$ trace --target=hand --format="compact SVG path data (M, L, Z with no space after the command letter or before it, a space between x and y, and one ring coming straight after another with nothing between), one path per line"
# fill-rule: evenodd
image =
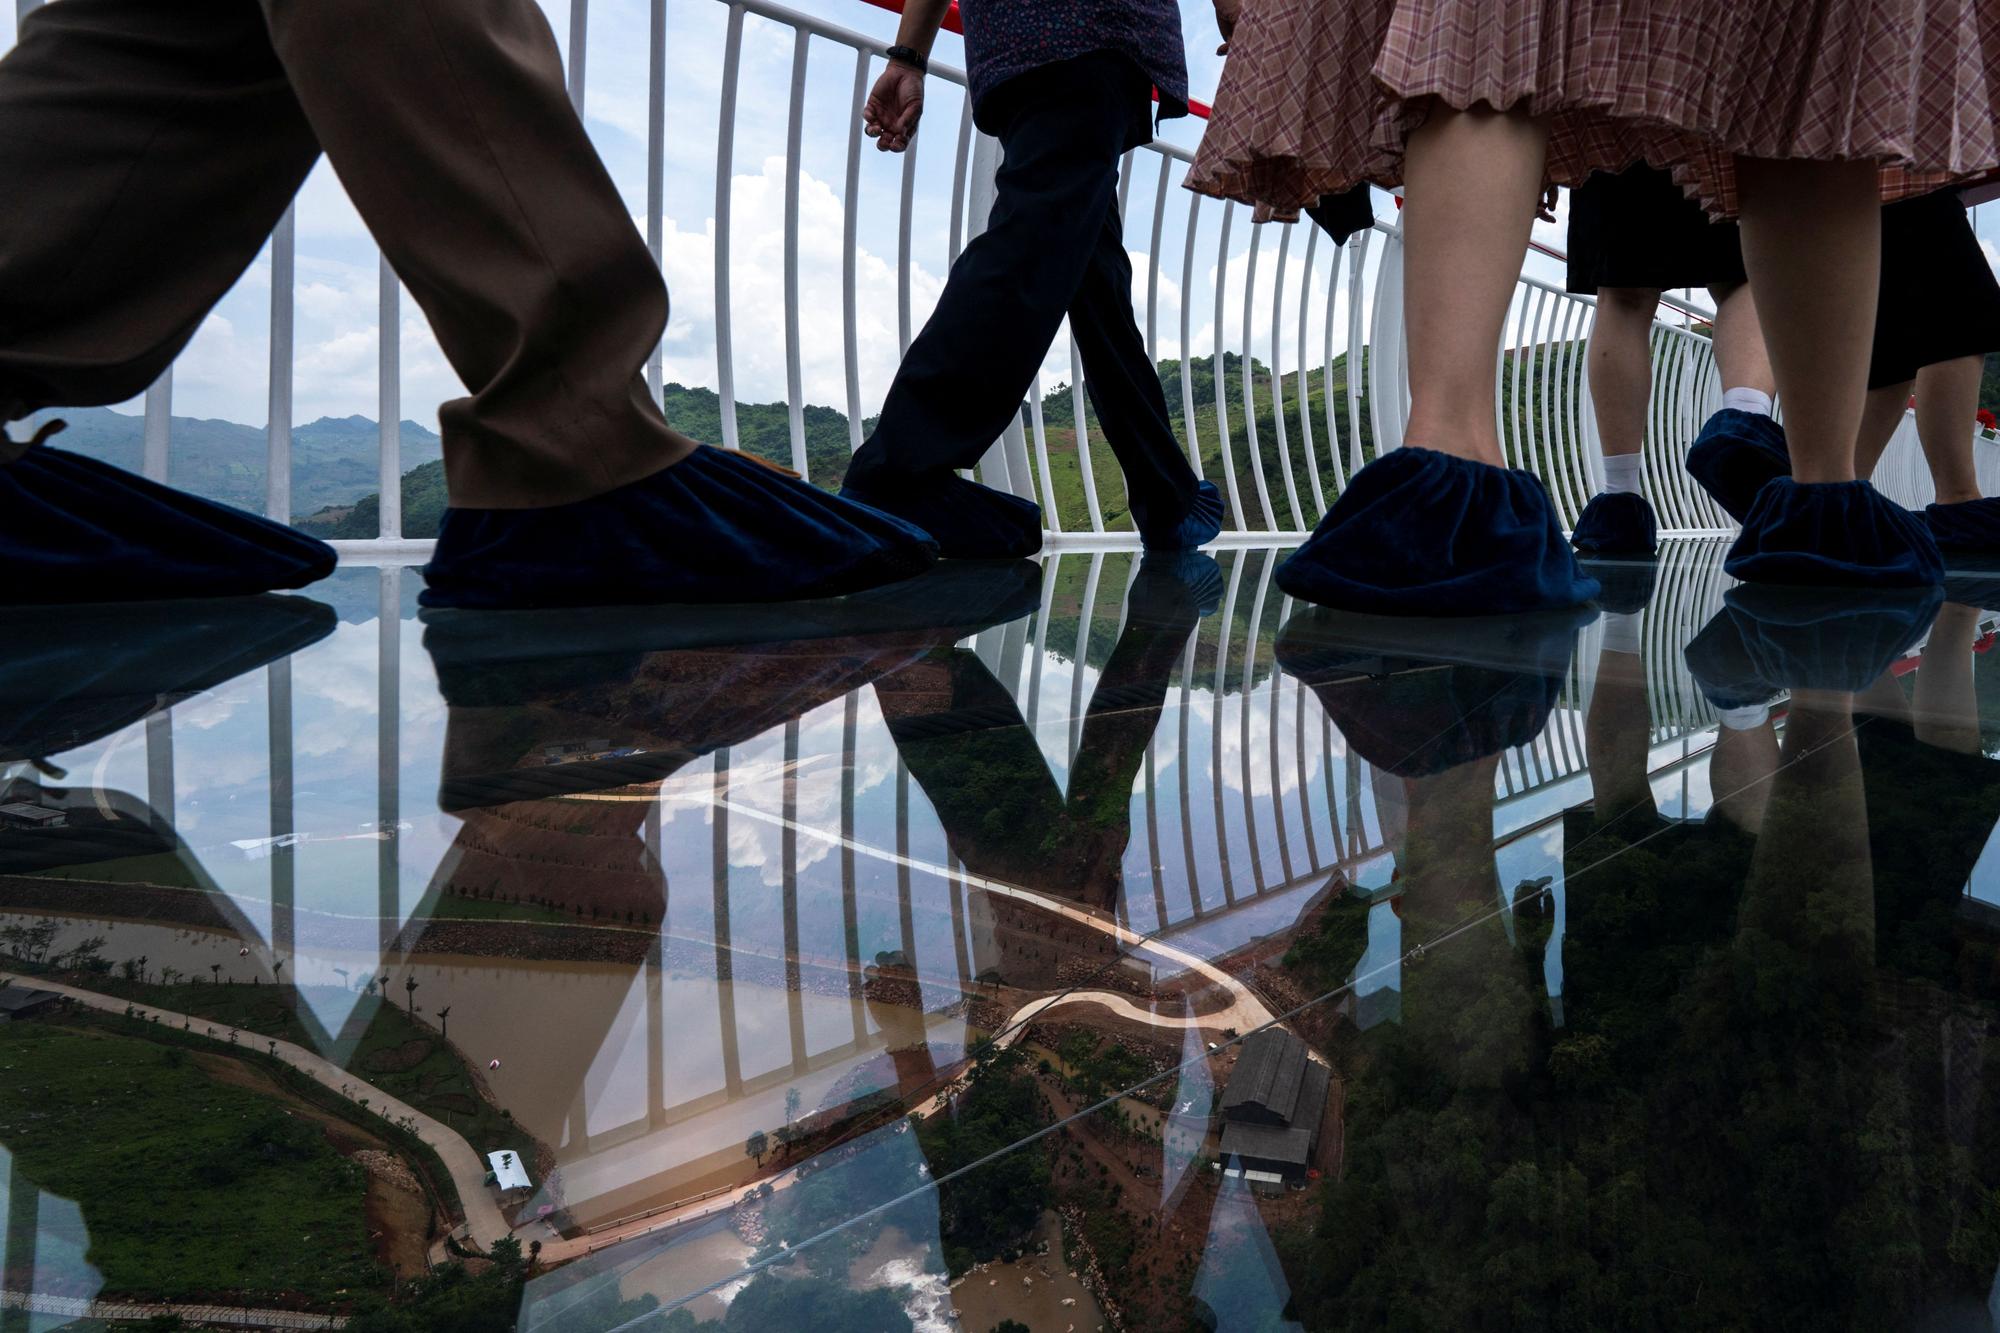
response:
M901 152L907 149L922 114L924 97L924 76L917 70L891 61L876 82L864 107L864 132L874 138L880 151Z
M1553 223L1557 220L1555 212L1558 200L1559 187L1551 184L1544 188L1535 216L1538 221Z
M1224 41L1218 48L1217 54L1226 55L1233 32L1240 16L1242 0L1213 0L1217 24Z

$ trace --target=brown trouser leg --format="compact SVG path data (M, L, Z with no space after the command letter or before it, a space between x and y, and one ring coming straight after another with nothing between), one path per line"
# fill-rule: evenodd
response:
M582 500L656 471L680 455L643 383L643 363L664 329L667 305L662 280L566 97L555 42L533 0L174 0L62 0L32 12L0 70L0 398L28 407L116 402L137 394L164 369L255 255L322 148L472 395L440 408L451 502L465 508L520 508Z

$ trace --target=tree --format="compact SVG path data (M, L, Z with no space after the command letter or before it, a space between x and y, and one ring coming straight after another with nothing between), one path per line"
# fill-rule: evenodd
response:
M489 1249L489 1255L495 1264L504 1269L519 1269L522 1263L522 1247L520 1241L515 1237L508 1235L495 1240Z
M768 1137L764 1131L758 1130L752 1133L745 1142L744 1154L752 1156L756 1159L756 1165L761 1168L762 1159L770 1150L771 1145Z
M415 978L413 973L406 978L404 985L408 999L410 1016L414 1019L414 993L420 984Z
M437 1016L439 1020L441 1038L448 1041L448 1019L451 1007L447 1005L437 1009Z
M212 975L212 984L219 984L219 976L222 964L211 964L209 969Z

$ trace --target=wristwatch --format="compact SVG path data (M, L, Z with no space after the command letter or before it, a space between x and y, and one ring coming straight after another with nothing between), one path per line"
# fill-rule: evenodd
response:
M889 61L902 63L915 69L920 73L927 72L927 57L912 47L905 45L893 45L886 50L885 55Z

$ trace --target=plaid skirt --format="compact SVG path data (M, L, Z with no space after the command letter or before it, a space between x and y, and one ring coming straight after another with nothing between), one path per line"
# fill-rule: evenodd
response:
M1430 106L1516 108L1550 119L1547 180L1575 187L1594 169L1618 170L1642 159L1664 169L1714 217L1736 216L1734 156L1879 161L1885 202L1992 175L2000 162L2000 0L1246 0L1188 188L1257 205L1260 218L1284 214L1364 180L1386 187L1400 184L1404 143Z

